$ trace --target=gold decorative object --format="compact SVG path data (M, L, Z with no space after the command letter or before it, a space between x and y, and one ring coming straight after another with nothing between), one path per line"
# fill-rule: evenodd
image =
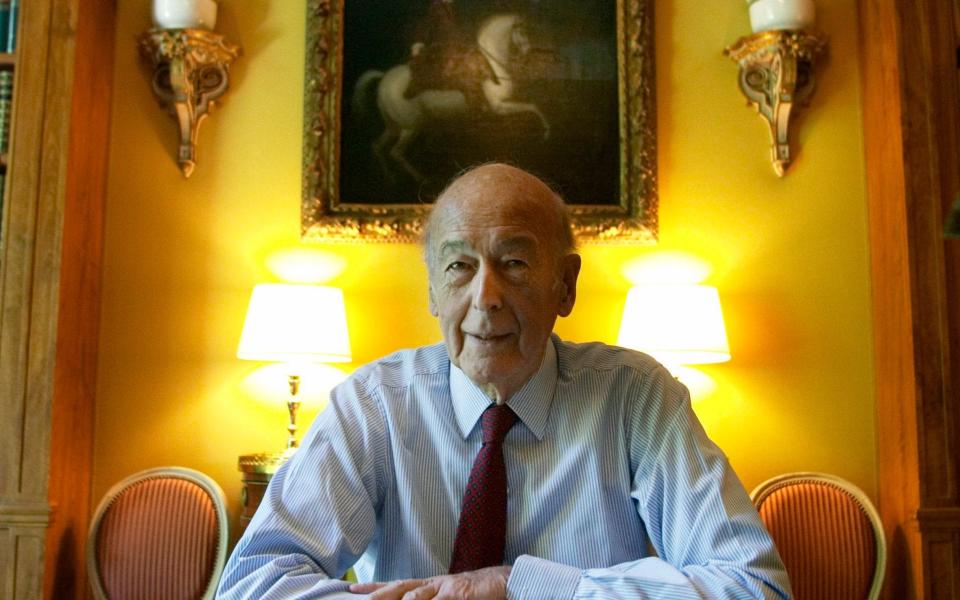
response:
M290 397L287 403L289 420L287 428L288 432L288 438L286 450L286 455L291 455L299 445L296 435L298 428L296 422L298 413L301 405L301 401L297 399L301 379L299 375L291 374L287 376L290 393Z
M286 453L277 452L243 455L239 456L238 467L242 474L241 502L242 506L239 522L240 535L244 531L261 503L271 478L290 456Z
M790 120L794 109L807 105L815 87L814 70L815 59L827 49L827 39L823 34L809 30L773 30L758 33L742 38L724 52L740 65L739 85L742 92L769 124L772 143L771 156L773 167L778 176L783 176L792 159L790 148Z
M159 102L178 122L180 133L178 163L185 178L193 173L196 161L196 139L199 125L212 109L214 102L227 91L229 83L229 66L241 53L241 47L226 41L224 37L210 31L196 28L180 29L150 29L140 38L139 46L142 56L153 64L152 89Z

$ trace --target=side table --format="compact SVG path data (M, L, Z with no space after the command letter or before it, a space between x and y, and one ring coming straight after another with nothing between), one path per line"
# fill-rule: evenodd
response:
M241 455L238 460L238 468L241 472L241 478L243 485L241 492L242 505L243 509L239 521L238 537L242 535L260 504L266 491L269 482L273 475L285 461L287 456L284 452L266 453Z

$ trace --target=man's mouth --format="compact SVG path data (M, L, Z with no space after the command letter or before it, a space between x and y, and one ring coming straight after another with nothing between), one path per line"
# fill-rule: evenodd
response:
M508 333L501 334L487 333L473 333L465 332L467 336L469 336L483 342L495 342L505 340L512 334Z

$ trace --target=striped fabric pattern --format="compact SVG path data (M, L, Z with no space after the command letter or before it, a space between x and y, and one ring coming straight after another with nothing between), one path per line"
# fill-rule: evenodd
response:
M218 528L214 502L202 488L190 481L172 478L144 479L123 491L113 502L102 518L97 534L96 556L101 583L109 598L144 600L191 600L201 598L209 585L217 550Z
M759 509L761 516L771 533L785 564L798 600L828 599L835 600L862 600L867 597L873 579L876 562L876 542L872 525L854 497L845 491L823 482L801 482L780 486L764 497Z
M708 440L691 409L687 390L665 370L646 355L600 344L570 344L553 337L539 372L507 403L519 418L503 440L508 489L507 527L504 563L514 566L508 583L509 598L787 598L790 594L785 572L759 516L721 451ZM447 573L468 475L482 443L478 422L491 401L447 358L445 347L440 345L397 353L360 369L332 393L330 404L312 425L295 456L272 478L267 494L223 572L217 597L270 599L347 598L345 583L336 580L352 565L359 581L386 581Z

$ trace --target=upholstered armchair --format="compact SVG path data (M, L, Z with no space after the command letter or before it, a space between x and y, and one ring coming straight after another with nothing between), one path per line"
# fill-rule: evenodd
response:
M751 493L751 497L772 537L785 564L797 600L872 600L878 597L883 581L886 557L886 544L879 515L865 494L851 483L831 475L819 473L792 473L773 478L761 484Z
M125 599L191 600L212 598L226 559L228 528L224 494L215 481L201 473L187 468L166 467L142 471L123 480L109 490L95 511L87 542L87 567L94 598Z

